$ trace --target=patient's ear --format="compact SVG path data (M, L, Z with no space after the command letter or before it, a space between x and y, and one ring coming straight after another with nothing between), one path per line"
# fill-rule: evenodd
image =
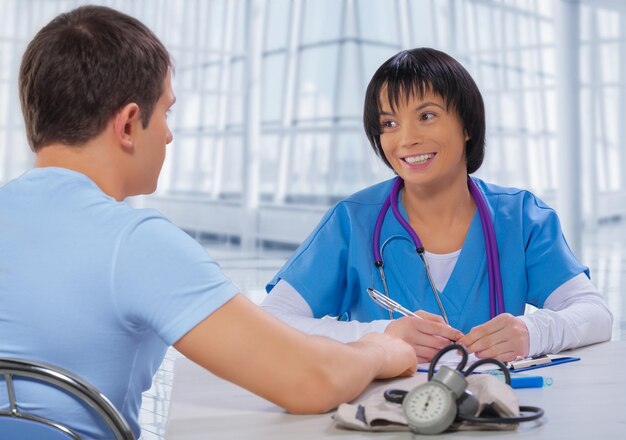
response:
M133 141L135 134L135 132L141 125L139 106L135 103L128 103L115 114L113 123L114 133L117 140L122 148L128 152L132 152L134 146Z

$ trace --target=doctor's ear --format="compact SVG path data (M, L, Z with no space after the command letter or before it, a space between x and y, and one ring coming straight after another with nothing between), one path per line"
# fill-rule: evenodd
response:
M465 142L469 141L471 138L471 137L468 133L468 132L464 130L464 136Z
M141 125L140 111L139 106L135 103L128 103L118 111L114 117L114 130L115 136L124 150L128 150L129 151L133 149L133 139L136 130L138 130Z

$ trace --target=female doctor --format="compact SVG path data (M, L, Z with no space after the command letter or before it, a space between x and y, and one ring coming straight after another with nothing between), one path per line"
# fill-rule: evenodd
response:
M605 341L611 338L612 315L589 278L588 268L579 263L565 242L556 212L527 190L497 186L469 176L480 168L484 157L485 120L482 96L468 72L451 56L433 49L421 48L401 52L386 61L375 73L366 91L364 114L365 132L374 150L397 177L362 190L333 206L307 239L268 285L264 308L292 326L309 333L328 336L341 341L352 341L369 332L386 332L402 338L412 345L420 362L429 361L439 349L455 340L480 357L495 357L503 361ZM419 315L406 317L383 309L369 297L366 288L372 287ZM526 303L541 309L524 316Z

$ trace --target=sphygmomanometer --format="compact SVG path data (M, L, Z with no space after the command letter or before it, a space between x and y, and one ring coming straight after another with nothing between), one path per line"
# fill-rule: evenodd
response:
M478 367L485 364L494 364L502 371L507 386L510 382L510 373L503 363L495 359L488 358L479 360L464 371L468 358L467 350L463 346L456 344L452 344L439 351L431 362L428 373L428 382L417 386L410 391L390 389L385 391L384 396L387 401L401 404L404 415L411 431L421 434L437 434L445 431L455 422L465 422L487 424L515 424L539 419L544 413L542 409L534 406L519 406L520 415L512 416L502 416L498 415L490 416L475 416L479 409L479 400L467 389L468 385L467 377ZM453 350L458 350L463 357L455 369L445 366L440 367L435 374L437 364L443 355Z
M430 365L426 382L422 376L414 376L411 380L420 382L412 388L379 390L365 395L361 401L340 405L333 417L337 425L344 428L368 431L400 431L409 429L417 434L434 434L455 430L507 430L516 429L520 422L539 420L545 414L541 408L530 406L519 406L515 392L510 386L510 372L503 363L495 359L480 359L464 371L468 361L468 354L465 348L457 344L451 344L437 353ZM438 370L437 365L443 356L451 351L458 351L462 356L455 369L443 364ZM498 374L471 374L486 363L494 365ZM398 382L398 386L406 386L407 380Z

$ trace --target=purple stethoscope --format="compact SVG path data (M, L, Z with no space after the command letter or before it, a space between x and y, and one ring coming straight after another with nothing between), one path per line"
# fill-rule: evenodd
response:
M410 225L400 213L398 207L398 195L404 184L403 178L397 177L389 194L385 200L376 221L373 238L373 246L374 262L379 271L386 297L390 298L383 266L382 252L388 240L380 247L380 237L385 216L390 206L396 219L410 236L416 250L424 265L429 284L434 294L444 321L449 325L448 318L440 298L439 293L434 284L427 261L424 254L425 250L420 239ZM497 315L504 312L504 303L499 258L494 227L485 198L473 180L468 175L468 187L477 207L482 226L487 257L489 289L490 317L493 318Z

